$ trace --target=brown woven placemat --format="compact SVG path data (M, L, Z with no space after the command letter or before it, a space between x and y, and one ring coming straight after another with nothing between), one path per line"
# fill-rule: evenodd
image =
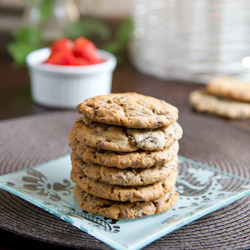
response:
M68 135L78 114L74 112L55 112L50 114L37 115L23 118L8 120L0 122L0 171L1 175L32 166L70 153L68 146ZM184 130L184 136L181 142L180 154L192 159L212 166L223 171L244 177L249 179L250 159L249 128L239 128L232 125L226 120L199 115L190 111L183 114L180 118L180 122ZM246 197L224 208L212 213L181 228L150 244L146 249L206 249L211 248L220 249L245 249L250 248L249 229L250 223L249 198ZM35 206L5 191L0 190L0 228L5 229L34 239L71 247L84 249L108 249L107 245L67 223Z

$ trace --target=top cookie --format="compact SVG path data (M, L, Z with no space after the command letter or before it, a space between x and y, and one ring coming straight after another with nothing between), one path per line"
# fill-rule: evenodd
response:
M82 103L77 106L78 111L84 115L84 116L93 121L112 125L123 126L130 128L147 129L145 128L153 129L161 127L167 126L175 122L178 118L178 109L162 100L157 99L152 97L142 95L135 93L119 93L117 94L111 94L100 96L93 97L86 100Z
M218 77L211 79L206 88L209 94L215 95L219 97L227 98L239 101L246 102L250 102L250 82L246 82L236 79L228 77Z

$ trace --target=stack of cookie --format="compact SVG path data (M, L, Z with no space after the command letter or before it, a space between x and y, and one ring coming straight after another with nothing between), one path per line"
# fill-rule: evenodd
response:
M229 77L215 77L210 80L206 86L206 89L196 90L191 93L189 98L191 106L198 112L204 112L224 117L231 119L243 119L250 118L250 82L246 82L241 80Z
M78 105L78 111L84 116L77 119L69 136L70 145L72 149L71 160L72 164L71 179L76 183L74 193L81 208L94 214L116 219L134 219L166 211L172 208L174 204L178 199L178 195L174 189L178 173L177 166L178 141L182 136L182 129L177 122L178 116L177 108L161 100L134 93L124 93L122 94L112 94L90 98Z

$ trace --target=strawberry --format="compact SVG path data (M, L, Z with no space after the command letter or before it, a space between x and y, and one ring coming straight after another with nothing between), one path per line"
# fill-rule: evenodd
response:
M62 39L56 40L51 46L51 50L54 51L59 51L72 50L74 45L74 44L71 40L64 38Z
M75 56L84 58L91 61L92 60L96 60L94 59L98 58L98 54L96 46L89 40L85 38L81 37L77 39L76 39L74 43L74 46L73 51L75 55Z
M68 51L64 50L66 51L52 51L49 57L44 63L46 63L58 65L74 65L75 63L75 58L72 52L70 51Z

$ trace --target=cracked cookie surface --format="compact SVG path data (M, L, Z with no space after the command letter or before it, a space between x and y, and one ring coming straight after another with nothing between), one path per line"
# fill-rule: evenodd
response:
M206 91L202 90L194 90L190 95L189 100L192 107L199 112L204 112L224 117L232 119L242 119L249 118L250 116L250 103L233 101L234 100L222 99L217 97L209 94Z
M137 202L133 203L127 202L122 203L122 202L113 201L95 197L84 192L81 188L76 185L74 188L74 195L76 196L79 206L84 210L91 213L105 217L113 219L134 219L161 213L171 209L174 205L178 198L178 193L173 190L169 192L161 197L155 200L146 202Z
M104 124L93 122L84 118L78 118L75 123L73 128L69 136L69 140L71 141L75 139L88 146L105 150L120 152L131 152L141 150L154 151L158 151L163 149L171 145L182 137L182 128L178 123L174 123L167 127L160 128L152 130L153 129L129 129L125 127L117 126L112 126Z
M178 141L174 142L170 147L165 148L161 151L154 151L150 152L146 151L139 151L127 153L121 153L96 149L92 147L89 147L83 144L76 140L72 140L69 145L75 153L87 163L93 163L109 167L114 167L122 169L131 168L149 168L156 165L162 166L162 165L171 160L175 159L178 153L179 147Z
M159 198L170 191L173 190L175 185L178 174L177 169L164 180L159 181L150 185L142 186L127 186L109 185L99 181L95 181L87 178L85 174L81 173L77 173L71 170L71 177L72 181L76 183L83 191L96 197L102 198L110 200L125 202L126 201L132 202L141 201L150 201Z
M119 93L115 94L111 94L100 96L93 97L86 100L82 103L77 106L78 111L86 117L91 120L97 122L112 125L124 126L130 128L149 129L153 129L167 126L175 122L178 118L178 109L170 104L162 100L157 99L152 97L142 95L135 93Z
M146 185L151 184L165 179L172 173L177 170L177 158L164 164L163 166L156 166L151 168L137 169L125 169L125 170L97 165L92 163L86 163L73 152L71 155L72 168L73 167L72 171L76 173L81 173L85 175L89 178L98 181L104 182L108 184L117 185L127 186L142 185Z

